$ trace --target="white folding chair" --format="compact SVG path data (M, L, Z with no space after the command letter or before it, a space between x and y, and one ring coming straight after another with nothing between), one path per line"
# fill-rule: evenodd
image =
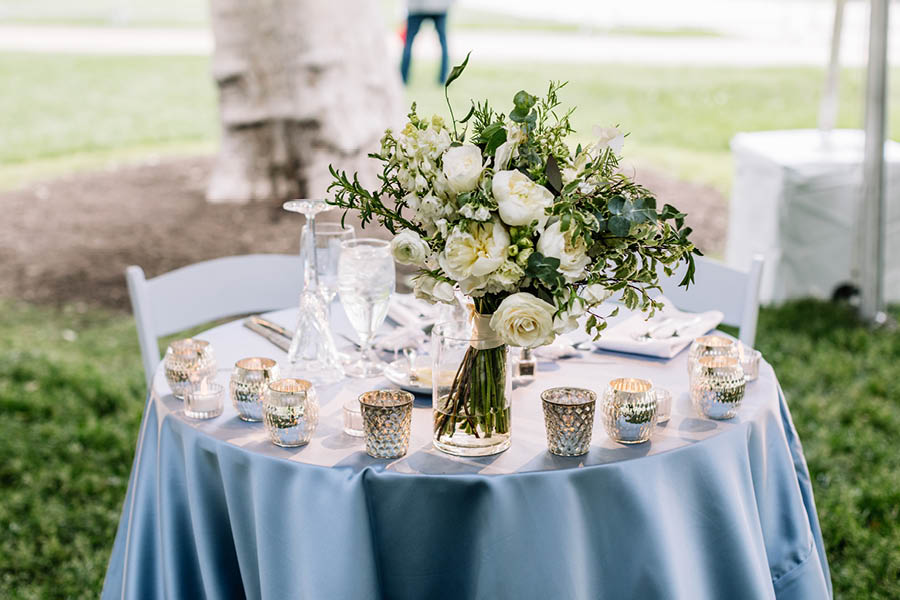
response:
M763 256L755 255L748 271L742 271L702 257L695 257L696 268L694 282L688 289L678 286L687 268L684 264L670 277L666 277L660 268L660 283L663 293L678 309L694 312L713 310L721 310L724 314L723 324L739 327L739 340L750 348L754 345L759 309L759 290L764 261Z
M139 265L126 268L126 277L137 328L146 380L149 388L154 373L160 361L158 338L223 317L285 308L297 303L302 286L303 275L300 257L296 255L256 254L221 258L189 265L148 280Z

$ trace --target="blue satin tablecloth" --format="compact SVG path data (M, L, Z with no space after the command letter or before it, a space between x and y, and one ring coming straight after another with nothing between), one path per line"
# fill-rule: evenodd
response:
M159 371L148 397L126 498L103 590L103 599L263 598L268 599L619 599L830 599L831 585L806 464L786 403L770 366L762 364L759 379L749 385L741 414L729 421L702 420L692 412L687 394L686 351L670 361L594 352L554 363L540 363L537 381L513 391L512 448L500 455L478 459L449 457L431 448L430 400L416 401L409 455L393 462L367 457L362 442L341 432L342 400L387 382L383 380L353 380L320 389L321 422L312 442L304 448L282 449L270 444L261 424L242 423L228 401L223 415L207 422L187 419ZM560 458L547 453L539 395L544 388L565 384L601 390L611 378L622 376L644 377L674 392L673 415L648 444L621 446L609 440L597 419L590 454L576 458ZM284 353L235 322L205 332L219 359L219 382L227 383L230 366L241 357L262 355L282 360ZM292 325L293 310L271 315L276 322Z

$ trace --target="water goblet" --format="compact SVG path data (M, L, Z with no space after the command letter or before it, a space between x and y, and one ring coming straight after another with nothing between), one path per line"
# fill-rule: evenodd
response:
M360 348L358 357L345 366L345 374L355 377L372 377L382 373L386 364L378 358L373 348L374 335L385 319L392 294L395 288L395 269L389 242L366 237L342 242L338 268L338 292L346 314L358 337Z

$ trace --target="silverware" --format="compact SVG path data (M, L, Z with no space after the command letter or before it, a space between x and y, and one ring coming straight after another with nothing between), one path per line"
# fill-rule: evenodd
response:
M289 351L292 336L286 329L276 324L255 315L244 320L243 325L255 333L263 337L285 352Z

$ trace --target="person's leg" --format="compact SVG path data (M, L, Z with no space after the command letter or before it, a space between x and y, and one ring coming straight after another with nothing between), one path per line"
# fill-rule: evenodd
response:
M439 83L443 85L449 73L449 57L446 32L447 13L441 13L432 17L439 39L441 47L441 63L439 79Z
M401 73L404 84L408 82L409 73L411 58L411 50L414 39L420 27L423 20L423 16L418 14L410 14L407 18L407 25L405 41L401 64Z

